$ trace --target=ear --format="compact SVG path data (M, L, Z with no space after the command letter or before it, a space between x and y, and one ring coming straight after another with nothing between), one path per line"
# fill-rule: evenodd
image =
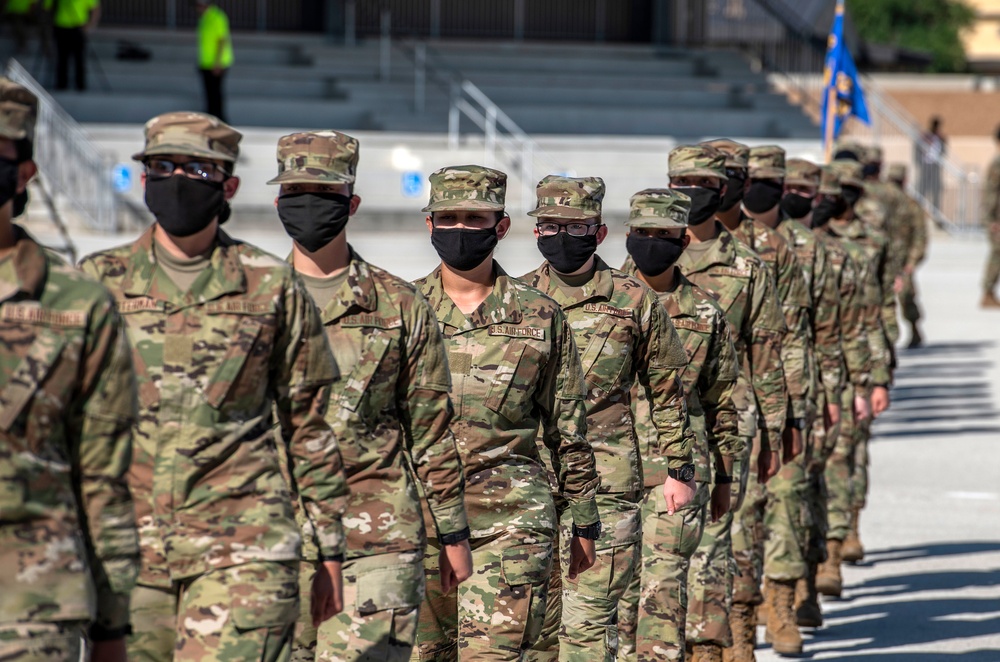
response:
M720 197L724 197L726 195L728 188L728 184L724 183L720 185Z
M360 196L356 195L352 195L350 203L349 216L354 216L361 204L362 200Z
M536 239L537 240L540 236L539 229L538 231L537 224L533 229L533 234Z
M226 201L230 200L235 196L240 184L240 178L235 176L234 176L227 179L223 182L224 194Z
M432 214L428 214L425 219L426 226L430 234L433 232L433 223Z
M607 237L609 232L607 225L601 225L598 229L596 233L596 239L598 245L602 244Z
M691 238L690 235L685 232L684 236L682 238L683 245L683 249L685 249L689 246L691 242Z
M499 221L496 227L497 234L498 240L502 240L506 235L509 231L511 226L511 220L509 216L505 214L503 218Z
M274 207L277 208L278 204L279 196L275 196L274 201Z
M23 193L26 189L29 182L37 173L37 166L33 160L29 160L18 164L18 172L16 190L17 193Z
M145 171L143 171L140 175L140 183L143 190L145 189L147 180L147 175Z

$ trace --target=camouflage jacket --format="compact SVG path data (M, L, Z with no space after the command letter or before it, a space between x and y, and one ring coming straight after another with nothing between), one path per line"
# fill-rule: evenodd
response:
M879 253L874 244L882 243L884 256L879 258L877 275L883 296L883 306L881 314L889 348L892 349L899 336L898 322L896 316L896 303L894 291L895 279L900 273L907 257L905 249L899 249L893 242L899 242L900 230L901 192L893 186L879 182L867 181L865 185L865 191L855 208L855 215L864 227L864 231L859 235L858 243L869 246L869 253Z
M600 492L638 492L644 486L662 485L666 481L668 468L677 468L690 461L694 435L688 424L683 391L677 374L687 363L681 342L654 292L639 281L611 268L597 256L594 278L583 286L568 291L553 278L547 262L521 279L547 294L560 305L568 320L576 345L580 350L587 394L587 428L601 480ZM633 419L632 390L638 383L652 399L653 409L646 411L647 421ZM655 427L637 443L636 428L644 423Z
M810 297L809 318L809 329L810 351L806 354L810 361L810 388L823 388L826 403L838 403L845 379L843 368L843 341L840 320L840 294L837 279L826 247L811 231L798 221L790 218L781 221L776 229L786 240L795 253L799 264L803 270Z
M873 385L887 385L891 383L891 367L892 359L890 342L885 330L883 312L886 305L884 291L880 274L884 268L886 246L883 238L876 235L859 220L855 219L847 223L832 221L825 226L831 234L841 240L843 246L859 269L861 279L865 284L862 297L865 303L866 319L865 328L871 360L871 377ZM888 296L893 297L891 290ZM893 315L895 314L893 299Z
M904 250L905 258L903 266L912 270L925 260L928 240L927 220L923 209L917 201L907 195L899 217L899 238L892 250Z
M107 629L120 629L129 623L129 595L138 573L139 551L133 504L125 477L133 454L131 428L136 416L135 379L129 350L113 300L108 291L46 251L16 225L17 244L8 258L0 261L0 543L1 622L92 621Z
M787 418L806 418L809 410L809 359L808 322L809 296L802 270L793 251L786 240L774 230L745 216L733 235L758 255L766 264L775 280L777 295L786 324L781 350L784 377L789 399Z
M421 485L439 534L457 533L468 528L464 504L462 467L449 425L453 412L449 396L450 378L444 345L434 314L413 285L365 262L352 248L347 278L336 297L320 313L342 379L334 383L326 417L339 442L350 492L343 519L349 558L423 549L426 538L419 494L407 466L411 466Z
M710 454L716 458L716 467L722 456L741 457L744 451L746 441L738 433L738 418L733 396L739 375L739 362L729 326L722 310L711 295L693 284L676 269L675 274L677 281L674 291L660 293L659 298L671 318L685 349L687 362L680 374L688 405L689 416L696 433L696 481L708 483L712 480ZM649 425L636 426L641 439L651 432ZM648 400L637 400L637 411L648 408Z
M756 436L758 422L766 429L768 446L778 451L786 421L788 396L781 361L781 345L785 327L773 280L762 259L717 223L719 233L707 250L697 252L685 250L676 265L691 282L712 295L725 313L741 365L741 377L733 397L741 419L739 433L744 438ZM747 411L754 417L748 420Z
M856 264L841 239L824 228L816 228L812 232L826 248L832 272L831 276L836 282L839 294L838 325L842 332L843 361L845 384L850 384L863 395L867 395L871 389L872 359L866 329L868 313L865 297L866 277L860 266Z
M1000 223L1000 153L990 163L982 185L981 194L981 206L980 223L986 229L991 225Z
M128 479L135 497L143 559L140 584L161 585L223 567L261 560L294 560L300 558L301 537L287 483L282 476L276 442L284 442L292 465L289 470L315 531L324 558L344 554L341 518L347 493L339 447L324 417L337 373L315 306L288 264L221 231L207 267L187 292L181 292L154 260L152 226L134 243L91 255L83 260L80 267L106 284L116 296L130 342L138 381L139 419L134 431L135 455ZM274 435L272 407L277 414L282 440Z
M585 390L581 364L568 322L557 304L544 294L509 276L494 262L495 285L493 291L469 317L462 313L443 289L440 267L416 284L436 314L447 347L455 416L451 424L466 474L466 507L473 537L487 537L509 529L555 531L557 524L546 468L535 440L540 432L551 455L560 495L567 499L575 523L586 526L599 520L595 497L599 483L593 452L586 440Z

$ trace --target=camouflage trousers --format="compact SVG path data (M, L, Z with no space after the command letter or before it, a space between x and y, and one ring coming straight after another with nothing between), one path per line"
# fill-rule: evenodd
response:
M86 652L87 643L86 634L89 624L85 622L66 621L68 622L40 623L23 622L11 623L0 623L0 660L7 662L75 662L87 659Z
M438 565L439 548L435 542L429 542L424 562L426 581L426 597L420 609L417 633L417 645L411 660L443 662L458 660L521 660L538 638L545 618L546 597L553 556L553 531L510 529L489 537L471 538L473 576L447 594L442 593Z
M688 596L688 576L691 558L696 551L704 530L709 490L707 484L700 484L693 502L673 515L668 515L661 485L647 490L642 506L642 527L643 531L641 565L629 584L620 609L620 644L618 660L627 662L654 660L683 660L685 646L685 630Z
M532 662L547 662L556 660L572 662L614 661L619 651L620 604L623 596L638 567L642 530L640 494L602 493L597 495L597 503L604 531L597 543L596 564L571 582L568 578L572 524L572 516L564 499L555 498L560 520L560 544L554 560L548 591L545 622L541 635L527 657Z
M776 475L768 481L765 487L767 495L763 523L764 536L763 559L763 575L770 579L780 581L792 581L805 577L807 572L806 556L811 519L807 496L809 486L806 468L811 457L811 449L807 448L791 462L783 464Z
M987 235L990 242L990 250L987 260L984 274L983 287L984 292L994 292L997 285L1000 280L1000 232L992 231L988 228Z
M180 582L169 588L138 585L132 594L130 612L133 634L127 639L129 660L142 662L187 661L284 661L289 659L295 622L299 611L297 562L253 562L241 565L218 569Z
M850 506L852 510L859 510L865 508L869 484L869 445L871 433L871 426L870 421L865 421L858 424L857 428L858 432L854 449L854 455L853 470L851 476L851 491Z
M807 484L806 503L809 513L809 524L805 556L807 564L820 564L826 560L826 541L828 532L827 511L827 494L823 472L817 472L807 475Z
M840 429L834 449L826 464L824 475L827 497L827 535L829 539L842 540L846 537L850 524L852 501L852 478L855 467L856 442L859 432L853 416L853 406L854 390L849 388L844 390L842 397L842 408Z
M419 608L424 595L424 551L372 555L346 560L342 569L344 588L344 611L325 622L317 630L312 624L309 599L316 564L308 562L301 564L300 581L301 609L291 656L292 662L404 662L410 659L415 642Z
M904 319L911 323L914 323L920 320L922 316L917 301L917 293L915 287L915 281L914 274L906 274L902 274L903 282L903 286L901 291L898 296L900 306L902 313Z
M732 525L732 551L736 566L736 572L733 577L732 602L755 605L764 601L760 588L763 570L765 529L764 518L768 495L767 488L758 481L756 461L761 443L761 435L757 434L752 445L750 464L743 503L735 513Z

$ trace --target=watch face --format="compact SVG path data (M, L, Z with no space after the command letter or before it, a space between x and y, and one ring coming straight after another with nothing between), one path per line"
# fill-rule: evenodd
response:
M682 467L680 471L681 481L686 482L692 481L695 475L695 470L693 465L689 464Z

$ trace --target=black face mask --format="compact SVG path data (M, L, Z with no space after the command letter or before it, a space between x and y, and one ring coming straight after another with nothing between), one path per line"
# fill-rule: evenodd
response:
M862 195L861 189L853 186L843 186L842 191L843 199L849 207L854 207L860 199Z
M752 213L760 214L770 211L780 203L783 191L783 183L767 180L759 180L757 181L752 181L749 188L743 198L743 204L746 209Z
M683 251L684 243L683 238L641 237L631 233L626 239L626 248L641 273L651 277L659 276L676 263Z
M741 175L739 176L729 175L726 192L722 198L720 209L722 211L729 211L743 200L746 177Z
M581 268L596 251L597 245L597 235L573 236L561 231L559 234L548 236L538 236L537 245L539 250L555 271L564 274L572 273Z
M689 196L692 204L688 220L689 225L694 226L700 225L712 218L719 209L721 204L720 189L692 186L686 187L675 187L675 189Z
M0 206L5 204L17 195L17 189L19 164L14 161L6 159L0 159Z
M319 193L307 192L283 195L278 198L277 211L280 219L288 235L310 253L318 251L336 238L345 228L349 219L351 197L335 193Z
M434 228L431 234L431 242L442 261L450 267L458 271L468 271L480 265L488 258L498 242L497 229L493 227L488 229L444 229Z
M812 227L821 227L825 225L833 218L841 217L847 210L847 205L843 198L839 197L834 198L824 197L817 204L813 209L812 222Z
M789 217L795 219L800 219L806 217L812 209L812 198L805 197L794 193L787 193L781 200L781 211Z
M870 164L863 165L863 175L865 178L878 177L880 173L881 168L881 164L877 163Z
M168 234L178 237L187 237L205 229L224 209L225 198L222 183L191 179L184 175L175 175L164 178L147 178L145 190L145 202L159 224Z

